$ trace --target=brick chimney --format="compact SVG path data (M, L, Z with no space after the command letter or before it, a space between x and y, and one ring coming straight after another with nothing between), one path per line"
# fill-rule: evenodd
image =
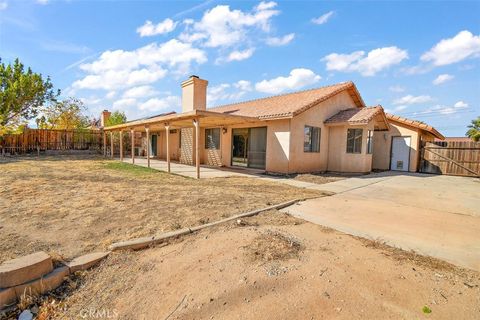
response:
M105 111L102 111L100 121L100 125L101 127L105 127L105 125L109 118L111 114L112 113L107 110L103 110Z
M194 110L206 110L206 101L208 81L199 78L198 76L192 75L189 79L184 81L181 83L182 89L182 112L186 112Z

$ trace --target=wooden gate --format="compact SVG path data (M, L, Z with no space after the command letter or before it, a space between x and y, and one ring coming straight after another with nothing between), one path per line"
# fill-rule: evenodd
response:
M421 156L420 161L420 172L429 173L450 175L469 176L480 177L480 142L448 141L443 141L441 142L422 142Z

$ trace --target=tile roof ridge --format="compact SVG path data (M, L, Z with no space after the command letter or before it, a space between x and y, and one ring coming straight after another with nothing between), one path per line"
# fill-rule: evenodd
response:
M347 87L353 85L353 81L349 80L350 81L341 82L334 84L308 89L302 90L286 93L274 95L258 98L242 101L233 103L220 105L208 108L206 110L220 108L228 106L232 106L241 104L246 103L263 100L279 97L286 96L294 94L303 93L331 87L339 86L343 86Z

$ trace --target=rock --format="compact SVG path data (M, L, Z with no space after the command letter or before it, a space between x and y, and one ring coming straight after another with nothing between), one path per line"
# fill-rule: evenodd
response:
M17 299L14 288L8 288L6 289L0 289L0 310L11 305L16 302Z
M36 296L40 295L57 288L59 286L63 283L65 277L69 275L69 268L65 266L54 269L51 273L50 273L43 277L15 287L16 296L19 300L25 294L29 295Z
M7 288L17 286L41 277L53 270L53 264L50 256L41 250L40 252L7 261L0 266L0 288Z
M25 310L19 315L18 320L31 320L33 319L33 315L30 311L30 310L26 309L28 310Z
M78 257L72 260L71 262L67 263L67 265L70 269L70 273L73 273L77 271L84 270L85 270L93 266L109 255L110 252L95 252Z

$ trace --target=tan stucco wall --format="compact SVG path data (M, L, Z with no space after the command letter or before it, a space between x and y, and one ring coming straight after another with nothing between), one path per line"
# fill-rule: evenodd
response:
M416 172L418 167L419 154L421 131L418 129L411 127L402 125L396 122L390 121L390 131L378 131L374 133L373 156L373 169L386 170L390 170L390 164L392 137L399 136L411 136L411 141L410 151L409 168L409 172ZM428 134L423 135L428 139Z
M329 143L329 127L324 126L324 121L340 111L345 109L354 108L355 104L348 93L342 92L325 101L294 117L291 122L290 163L289 169L290 173L315 172L327 171L328 156L330 152L338 147ZM319 153L304 152L304 127L307 125L321 128L320 151Z
M374 124L372 123L366 126L334 126L330 127L329 142L330 150L329 148L327 171L340 172L363 173L371 172L372 167L372 154L367 154L367 148L368 130L374 130ZM347 139L347 129L353 129L356 128L363 129L361 153L358 154L354 153L346 153Z

